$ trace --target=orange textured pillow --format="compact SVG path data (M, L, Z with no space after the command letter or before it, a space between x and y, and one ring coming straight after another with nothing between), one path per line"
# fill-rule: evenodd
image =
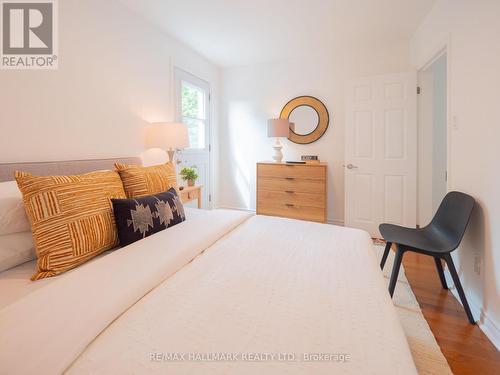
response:
M134 165L128 165L117 163L115 163L115 167L121 178L127 198L134 198L164 192L173 187L177 189L177 182L175 166L172 162L167 162L169 163L158 165L145 167Z
M125 198L125 194L119 174L115 171L99 171L80 175L64 176L36 176L23 172L16 172L15 177L22 195L27 215L31 223L34 241L38 258L37 265L37 272L32 276L32 280L42 279L62 273L83 263L101 253L118 245L118 237L111 202L111 198Z

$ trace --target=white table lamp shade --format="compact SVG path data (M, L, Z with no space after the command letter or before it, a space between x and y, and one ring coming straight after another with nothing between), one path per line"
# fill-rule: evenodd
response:
M273 146L275 153L273 157L274 161L278 163L281 163L283 159L282 146L279 137L289 137L290 128L294 123L290 123L288 119L268 119L268 137L272 137L276 138L275 143Z
M145 143L147 148L160 148L166 150L189 147L189 140L188 129L186 125L182 123L170 122L172 123L153 123L146 127L145 136Z
M268 137L288 137L289 135L289 128L290 124L288 119L269 119L268 122Z

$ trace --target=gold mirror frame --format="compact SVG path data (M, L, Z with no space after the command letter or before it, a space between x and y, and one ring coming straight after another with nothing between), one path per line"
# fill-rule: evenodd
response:
M291 128L288 139L293 142L299 144L308 144L316 141L321 138L328 128L329 122L329 114L325 105L317 98L310 96L299 96L286 103L280 114L280 119L288 119L293 110L301 106L307 106L313 108L318 115L318 123L313 131L304 135L295 133Z

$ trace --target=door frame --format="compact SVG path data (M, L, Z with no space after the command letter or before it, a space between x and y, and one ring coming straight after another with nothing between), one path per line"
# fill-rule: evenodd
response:
M447 83L446 81L447 91L446 109L447 117L446 135L447 159L447 179L446 183L447 193L452 189L452 179L453 173L451 161L451 149L452 145L451 138L452 136L451 127L456 128L457 124L452 114L451 105L451 77L452 73L451 66L451 41L449 36L445 40L437 44L433 50L433 51L417 68L417 72L418 76L428 68L436 61L445 54L447 59L446 63L447 75ZM420 106L417 111L417 125L420 129Z
M214 200L213 191L213 183L214 171L212 146L213 142L212 135L212 114L213 112L211 96L212 87L210 82L187 70L179 65L172 63L171 67L172 91L171 110L176 121L181 121L182 116L181 109L179 105L180 101L178 97L178 74L183 75L187 75L194 84L198 83L201 88L205 88L208 94L206 101L206 123L207 127L205 137L207 144L207 151L183 150L182 152L186 155L197 155L208 151L208 186L204 186L203 188L207 189L207 195L209 198L207 202L208 209L212 209Z
M437 44L430 54L417 67L418 84L421 85L421 79L424 75L426 70L432 66L438 59L445 55L446 59L446 114L447 118L446 131L446 171L447 175L446 186L446 192L452 191L452 183L453 173L451 161L452 136L451 127L456 128L456 121L452 115L451 106L451 43L449 35L446 39ZM418 150L417 160L419 163L417 170L417 223L421 226L428 223L421 223L419 219L420 197L420 183L421 175L419 174L420 164L420 141L417 136L417 152ZM417 97L417 128L419 132L422 127L422 97Z

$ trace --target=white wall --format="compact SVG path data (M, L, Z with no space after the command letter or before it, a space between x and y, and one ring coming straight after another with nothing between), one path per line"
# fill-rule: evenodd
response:
M346 82L354 77L408 71L410 67L408 43L402 43L375 47L370 51L340 50L330 51L326 50L320 59L312 57L306 59L224 69L222 73L222 106L220 150L220 202L221 206L237 208L255 209L255 181L256 161L271 160L273 153L272 144L275 140L267 138L267 119L278 117L283 106L292 98L302 95L312 95L323 101L330 113L330 124L328 130L320 140L308 145L298 145L284 139L284 150L285 160L300 160L301 154L317 154L321 160L329 163L328 182L328 217L331 222L344 223L344 170L342 166L344 159L344 104Z
M500 184L499 164L500 158L500 112L498 108L500 80L500 49L497 44L500 39L500 24L497 19L500 12L500 2L496 0L469 1L465 0L440 0L415 33L412 45L413 61L416 68L422 67L445 43L449 42L448 66L450 118L451 124L449 184L451 189L467 192L475 197L478 204L472 217L471 224L461 247L454 255L464 287L476 317L481 313L481 324L483 329L496 344L500 346L500 198L499 190Z
M38 161L133 156L143 153L142 131L146 123L154 121L170 121L174 119L172 93L172 65L176 65L211 83L214 101L212 109L214 136L217 137L217 97L219 74L218 68L186 47L152 26L118 1L80 0L59 0L59 69L54 71L0 71L0 121L3 135L0 139L0 162ZM157 150L144 153L145 163L164 161L165 154Z

